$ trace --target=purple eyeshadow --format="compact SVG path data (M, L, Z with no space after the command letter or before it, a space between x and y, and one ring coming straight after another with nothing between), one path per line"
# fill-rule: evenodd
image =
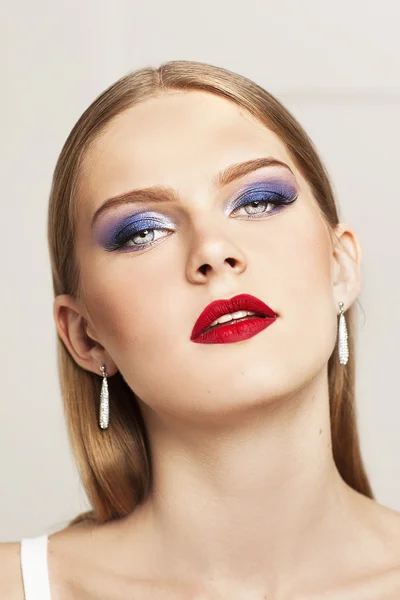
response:
M117 250L126 245L127 241L145 230L175 229L175 225L168 217L157 212L146 210L142 210L134 214L122 215L116 211L110 211L110 215L97 225L95 232L96 242L109 251ZM271 213L281 210L284 206L292 203L297 199L298 191L295 180L275 176L254 181L244 187L230 199L224 210L225 214L229 215L233 211L249 203L262 201L276 205ZM129 250L135 251L149 246L150 242L129 245Z
M124 217L120 215L116 215L99 227L96 236L96 241L106 249L111 249L118 245L121 239L133 235L142 230L155 228L159 229L168 228L173 228L174 224L166 218L161 220L160 214L147 211L132 215L128 215Z

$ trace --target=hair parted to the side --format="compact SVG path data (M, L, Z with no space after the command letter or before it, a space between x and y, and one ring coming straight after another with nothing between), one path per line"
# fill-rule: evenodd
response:
M171 91L203 91L226 98L248 111L278 136L287 147L295 163L308 182L330 232L339 221L332 189L325 169L310 139L296 120L273 96L248 78L220 67L194 61L170 61L157 68L144 68L131 72L106 89L83 113L67 138L56 164L50 195L48 219L48 238L53 280L54 295L69 294L80 297L81 285L74 245L76 217L76 198L80 194L79 179L82 162L92 142L101 134L114 118L131 106ZM69 439L92 510L81 514L69 522L68 527L83 521L100 523L126 516L150 494L152 480L150 448L142 415L133 392L119 373L109 379L111 406L109 429L101 430L98 425L99 402L102 377L82 369L74 360L58 336L58 366ZM365 496L374 497L364 466L360 449L355 403L355 317L353 304L346 312L350 356L346 367L339 364L337 343L328 364L331 427L333 456L339 472L346 483Z

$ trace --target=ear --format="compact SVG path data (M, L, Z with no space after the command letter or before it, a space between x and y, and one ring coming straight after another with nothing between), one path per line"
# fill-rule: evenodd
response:
M332 255L333 261L333 288L336 305L339 308L339 302L344 302L344 312L350 307L359 295L361 288L361 269L362 251L357 237L352 228L343 223L339 223L334 229L333 236L334 242Z
M105 365L107 375L114 375L118 370L115 364L110 357L105 349L91 332L92 338L88 333L88 323L83 310L78 301L72 295L59 295L54 299L53 312L57 331L76 363L84 369L91 371L96 374L101 375L100 366Z

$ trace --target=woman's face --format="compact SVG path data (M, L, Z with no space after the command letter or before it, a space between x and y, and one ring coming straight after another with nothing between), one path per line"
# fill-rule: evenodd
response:
M77 251L84 294L83 313L88 322L87 333L106 350L105 359L93 360L89 368L100 375L99 364L107 364L109 372L119 371L139 399L156 410L189 419L217 416L263 402L271 402L302 388L324 369L333 350L337 333L338 300L346 302L335 286L336 267L328 230L307 184L279 138L240 107L216 95L194 91L170 93L143 102L120 115L92 147L85 163L78 209ZM273 324L251 338L235 343L201 344L190 340L194 324L203 309L215 299L228 299L242 293L258 297L279 315ZM219 186L216 175L232 165L267 157L272 163ZM148 199L135 193L135 202L111 203L98 213L105 201L139 188L159 187ZM284 204L275 206L268 201L277 199Z

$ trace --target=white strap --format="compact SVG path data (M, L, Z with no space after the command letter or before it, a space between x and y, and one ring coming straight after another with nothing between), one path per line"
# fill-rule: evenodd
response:
M48 535L44 534L37 537L21 539L21 565L24 589L25 596L25 600L51 600L48 566L48 557L47 553L48 547Z

